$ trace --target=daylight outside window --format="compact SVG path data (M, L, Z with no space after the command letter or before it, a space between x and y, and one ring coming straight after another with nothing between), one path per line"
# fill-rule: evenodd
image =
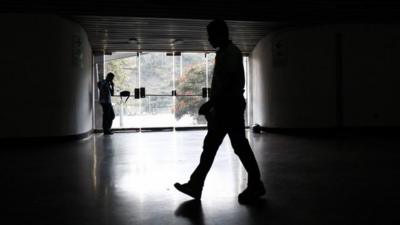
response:
M113 123L113 128L151 128L174 127L189 127L206 126L206 119L202 116L198 115L198 110L201 105L209 99L202 96L202 89L211 87L212 73L214 65L215 53L195 52L181 52L177 53L165 52L144 52L138 53L134 52L128 53L119 52L114 53L110 56L105 56L105 74L112 72L117 76L114 78L115 88L115 95L112 99L112 103L115 111L116 117ZM145 87L146 97L137 99L134 98L134 90L141 87ZM118 94L122 91L130 91L132 96L126 101L126 97L121 98ZM244 67L247 81L248 58L244 57ZM246 114L245 118L247 125L248 117ZM247 98L247 92L245 92L245 98Z

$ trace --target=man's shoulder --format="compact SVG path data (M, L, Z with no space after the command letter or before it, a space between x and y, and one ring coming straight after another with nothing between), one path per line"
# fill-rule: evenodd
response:
M234 55L238 55L242 56L242 52L241 51L234 43L232 43L228 46L227 50L228 50L230 54Z
M103 88L104 87L106 83L105 80L102 80L97 82L97 86L100 88Z

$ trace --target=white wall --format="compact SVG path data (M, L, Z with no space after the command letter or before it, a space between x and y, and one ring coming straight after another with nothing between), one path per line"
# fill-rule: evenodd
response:
M335 125L336 117L335 86L335 59L334 38L328 30L323 28L319 29L289 30L273 33L266 37L259 42L251 54L251 58L253 94L253 122L265 127L274 128L324 127ZM280 46L278 50L275 46L280 43Z
M4 101L0 111L1 124L0 137L37 137L64 136L82 134L92 130L92 90L91 86L92 62L91 49L86 34L82 28L76 24L56 16L0 14L2 52L0 59L2 87L0 93Z
M272 33L260 41L251 54L253 111L253 122L269 128L307 128L322 127L326 128L342 126L349 127L378 126L400 126L400 109L399 105L400 91L398 87L400 83L400 68L398 64L400 60L400 27L395 25L327 25L325 26L284 30ZM284 44L280 51L274 49L274 45L280 41ZM341 45L336 42L336 34L341 34ZM337 66L337 62L342 65L342 69ZM339 105L342 109L337 111Z
M400 25L352 25L341 28L343 35L343 113L343 122L344 126L400 126Z

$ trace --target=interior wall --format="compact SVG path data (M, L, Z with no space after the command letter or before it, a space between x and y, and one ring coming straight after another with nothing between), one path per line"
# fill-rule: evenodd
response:
M397 65L400 58L400 33L397 25L328 25L326 26L283 30L272 33L260 41L251 54L252 78L253 122L269 128L307 128L322 127L326 128L335 127L394 126L400 125L398 99L400 95L400 89L396 87L400 80L399 75L400 69Z
M340 29L343 35L343 125L352 127L363 126L400 126L400 87L400 68L399 64L400 60L400 25L351 25Z
M259 124L264 127L275 128L323 127L335 125L336 117L335 84L335 39L331 32L324 28L319 29L288 30L272 33L260 41L251 54L252 78L253 118L253 122Z
M76 135L85 133L92 130L92 62L92 52L86 34L82 28L76 24L56 16L0 14L0 22L2 29L2 34L0 38L2 44L2 53L0 57L0 63L2 70L2 86L0 93L4 101L0 114L2 125L0 132L0 137L43 137Z
M105 76L104 71L104 57L103 53L99 54L95 54L93 58L94 58L94 69L93 78L94 102L93 106L94 114L94 121L93 123L94 127L92 127L96 130L98 130L102 129L103 113L102 107L99 101L99 97L100 93L97 84L100 80L104 79Z

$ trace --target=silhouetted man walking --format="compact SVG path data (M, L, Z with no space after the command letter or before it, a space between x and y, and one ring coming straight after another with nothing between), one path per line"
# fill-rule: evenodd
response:
M99 101L102 106L103 110L103 122L102 120L103 127L103 131L105 135L109 135L112 134L111 128L112 126L113 119L115 118L115 114L112 105L111 100L111 96L115 95L114 94L114 87L113 78L116 76L112 73L108 73L106 77L107 78L103 80L98 82L98 87L100 91L100 97Z
M226 134L228 134L234 151L238 156L246 170L248 174L248 187L238 196L239 202L245 202L253 200L265 194L264 186L260 178L260 172L254 155L245 134L244 113L246 103L243 95L245 82L244 77L243 60L241 52L229 39L229 31L225 22L221 20L214 20L207 25L208 36L210 44L217 50L211 88L210 100L199 108L199 113L206 116L208 123L208 132L205 138L199 165L192 174L188 183L182 184L176 183L174 186L180 191L196 199L200 199L204 182L213 162L218 149Z

